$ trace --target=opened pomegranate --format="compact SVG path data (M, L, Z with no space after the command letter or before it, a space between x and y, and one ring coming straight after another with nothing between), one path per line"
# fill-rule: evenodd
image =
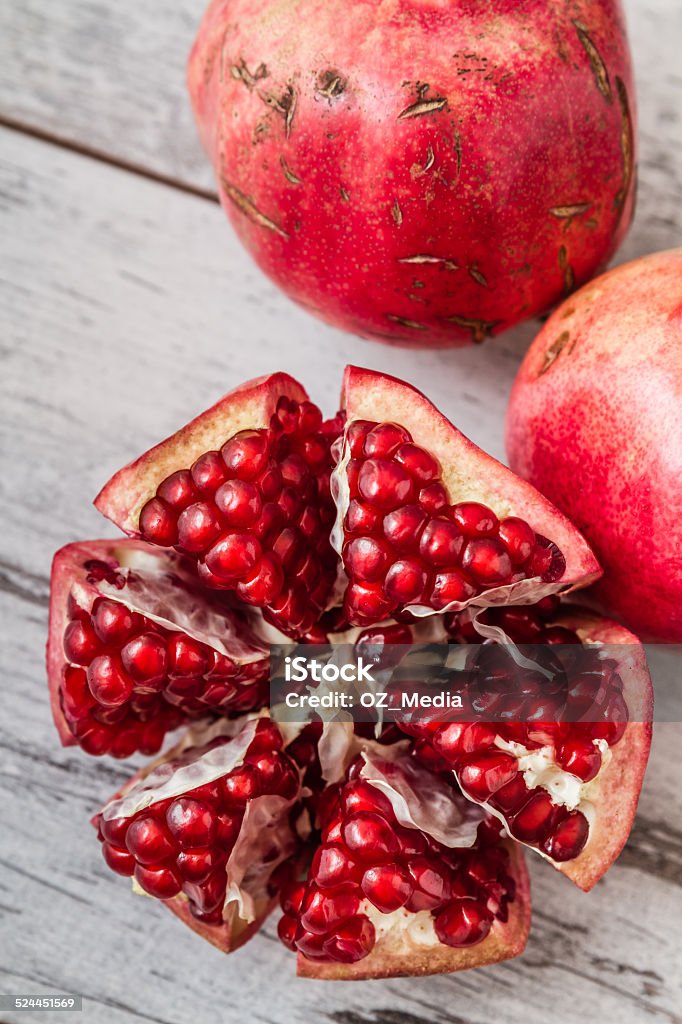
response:
M339 412L327 422L300 385L284 373L247 383L115 475L95 502L131 538L69 545L54 557L47 666L53 710L62 743L120 757L157 751L167 731L189 724L187 735L111 800L95 820L106 863L222 949L233 949L252 935L279 897L284 912L278 932L305 976L356 978L451 971L505 959L522 951L528 931L529 899L521 845L536 849L585 889L593 885L618 855L634 813L649 746L650 688L640 646L624 629L561 605L560 596L595 580L601 571L583 537L537 490L478 449L415 389L385 374L348 367ZM409 651L436 642L454 662L467 705L460 717L421 715L397 722L310 721L278 725L268 717L270 643L350 644L389 682L410 668ZM526 661L526 685L497 722L489 714L501 702L497 658L502 650ZM561 687L543 695L534 678L548 659L560 664ZM532 661L523 653L529 643L547 654Z
M240 238L262 268L289 296L333 325L380 340L417 346L457 346L475 342L547 308L605 264L623 237L632 216L635 180L635 116L631 69L622 14L617 0L533 0L522 9L509 0L479 4L466 0L403 0L397 5L370 0L350 4L335 0L213 0L204 17L189 62L189 88L200 135L216 174L221 200Z
M48 652L48 672L53 714L63 744L77 743L88 753L127 757L137 751L151 755L159 749L166 733L189 719L242 712L264 705L268 700L269 648L249 621L248 609L232 608L215 600L216 595L201 589L179 556L130 540L85 542L66 546L55 555L52 571Z
M513 389L507 419L507 445L511 466L549 497L584 531L607 572L593 593L599 604L645 637L670 642L682 642L682 585L679 499L682 464L682 249L647 256L611 271L577 293L554 313L534 342L523 363Z
M273 722L253 718L244 722L219 722L215 727L188 733L184 740L151 768L135 776L94 818L106 863L116 873L134 878L133 887L164 902L184 923L226 952L246 942L272 908L271 878L278 866L296 854L297 841L289 822L289 812L300 792L299 773L294 763L282 751L283 737Z

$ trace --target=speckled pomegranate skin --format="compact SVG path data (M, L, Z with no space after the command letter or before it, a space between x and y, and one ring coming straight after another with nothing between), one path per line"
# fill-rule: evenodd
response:
M618 0L310 0L214 0L203 19L189 62L189 88L201 137L216 171L221 200L240 237L263 270L292 298L330 323L357 334L411 346L463 346L545 310L605 264L621 241L633 213L635 151L634 94L624 23Z
M535 485L568 516L589 541L605 571L593 592L600 603L645 638L682 643L682 527L680 517L680 494L682 490L682 248L645 257L610 271L576 293L553 314L534 342L523 363L513 390L507 418L507 450L512 468Z

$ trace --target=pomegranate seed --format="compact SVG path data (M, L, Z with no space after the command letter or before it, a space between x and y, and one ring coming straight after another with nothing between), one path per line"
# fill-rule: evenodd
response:
M396 836L398 840L400 856L404 858L412 857L423 854L426 850L426 840L422 833L415 829L401 828L396 830Z
M376 935L374 927L368 918L364 915L359 915L352 918L336 929L334 934L325 940L323 947L324 955L330 959L344 963L354 963L366 957L371 951L376 941Z
M509 824L510 832L515 838L525 842L541 842L554 822L557 816L558 809L547 792L543 790L535 790L523 807L513 815Z
M454 764L459 760L463 751L462 743L465 731L469 728L466 723L451 723L444 726L434 733L433 738L433 745L436 751L446 759L449 763Z
M447 573L440 573L435 576L429 602L434 609L441 610L453 602L465 602L476 594L476 588L463 573L451 568Z
M420 601L423 597L427 582L427 574L418 562L405 559L394 562L386 575L384 586L384 591L390 600L400 604L407 604Z
M467 541L462 558L462 567L484 585L499 585L509 581L512 574L512 567L511 560L502 542L496 538L483 538Z
M256 565L253 573L245 578L236 588L237 595L248 604L258 606L271 605L280 594L284 583L284 573L280 563L274 556L266 554Z
M435 481L420 489L418 499L420 506L426 510L429 514L435 514L444 510L448 504L448 495L446 490L442 483Z
M125 605L103 598L98 598L93 606L92 621L95 632L102 643L109 645L119 645L127 640L134 627L135 621L133 614Z
M580 810L573 810L552 829L542 844L541 848L549 857L558 862L562 862L573 859L578 856L585 846L588 837L589 827L585 816Z
M285 946L292 951L296 951L295 937L298 924L297 919L288 915L284 915L280 919L277 926L278 937Z
M215 838L217 824L215 812L207 805L197 800L186 797L181 797L173 801L168 809L166 816L168 827L175 840L184 848L209 846Z
M141 536L151 543L164 547L173 546L177 541L177 524L175 514L167 504L159 498L154 497L144 505L140 513L138 526Z
M107 842L102 843L102 853L105 861L112 871L124 876L132 876L136 865L135 859L127 850L114 846Z
M363 452L364 439L372 428L373 425L366 421L358 420L349 423L346 429L345 440L353 457L357 458L361 456Z
M317 849L311 868L311 875L320 889L334 889L357 885L358 871L356 863L350 856L344 847L336 844L326 843Z
M357 499L352 499L349 504L344 523L345 530L351 534L370 534L379 530L382 522L382 512Z
M507 813L521 807L527 800L529 791L522 774L520 773L514 778L502 787L491 797L490 802L493 807Z
M385 816L393 816L392 806L387 796L376 787L361 779L345 787L342 802L344 811L348 814L358 813L366 811L376 813Z
M257 723L255 735L248 749L250 755L261 753L270 753L277 750L281 750L283 745L283 737L281 731L275 723L266 719L262 719Z
M541 635L544 627L541 619L537 613L537 605L532 609L525 607L514 607L498 609L491 609L488 615L493 624L499 625L512 640L519 642L537 643L541 641Z
M546 582L554 582L560 579L566 569L566 564L564 556L555 544L540 535L536 535L536 544L527 567L527 573L532 577L538 576Z
M119 657L114 655L100 655L94 659L87 670L87 679L89 688L96 701L106 707L119 707L127 702L132 695L134 686L133 681L123 670Z
M573 736L565 740L559 747L556 754L556 762L567 771L579 778L584 782L588 782L596 777L600 771L602 760L601 753L591 740Z
M100 756L108 752L111 744L112 736L108 728L95 724L91 724L83 731L79 731L78 736L78 740L81 747L86 753L95 756Z
M389 859L397 852L398 846L395 835L385 818L375 813L363 812L349 816L342 829L344 841L351 853L361 860L375 863Z
M394 862L369 868L362 877L361 887L364 894L371 903L379 910L384 913L391 913L404 905L413 893L414 884L407 871Z
M423 484L436 479L440 476L441 468L438 462L429 452L412 442L408 442L400 446L394 454L395 460L405 468L415 480Z
M215 869L225 859L215 850L210 848L184 850L176 857L176 867L184 880L200 884L205 881ZM227 848L224 853L227 855Z
M196 677L204 675L209 670L210 658L209 649L203 644L191 637L176 633L171 636L167 644L168 664L169 671L172 675L184 677Z
M401 444L411 440L409 433L402 427L394 423L387 422L376 425L366 434L362 451L366 458L389 458Z
M224 906L227 879L224 865L216 869L200 884L187 881L182 885L182 890L190 901L190 908L193 913L208 914Z
M213 494L217 489L227 478L226 468L220 453L216 451L208 451L201 455L192 465L190 473L194 484L199 491L208 494Z
M123 817L107 819L100 816L98 824L102 836L107 842L113 846L122 847L125 845L125 838L131 819Z
M257 539L249 534L241 532L225 533L206 553L205 561L210 572L220 578L231 580L239 579L251 572L261 556L261 548Z
M535 544L535 534L531 527L523 520L517 517L510 516L505 518L500 522L498 536L505 546L512 562L516 566L522 565L529 560Z
M446 519L437 518L431 520L425 527L420 540L419 549L423 558L432 565L438 567L451 566L457 562L464 546L464 540L459 527Z
M248 801L253 799L260 794L260 784L257 771L253 766L245 764L236 769L223 779L224 797L230 806L239 807L244 807Z
M383 520L383 532L388 542L398 551L411 551L417 549L421 532L428 518L426 512L417 505L407 505L387 514Z
M177 847L160 821L150 813L135 818L129 826L126 835L126 846L128 850L140 864L147 866L158 864L173 856L178 852Z
M328 955L323 951L324 936L319 936L298 927L295 942L296 950L308 959L317 960L329 960Z
M409 860L407 867L414 884L413 892L407 903L407 909L413 912L417 912L421 910L433 910L439 907L450 898L450 887L445 866L424 856L416 856Z
M466 794L477 801L484 801L512 780L518 773L517 760L506 753L489 750L474 755L470 757L459 772L459 781Z
M158 684L163 682L167 665L166 648L163 640L158 634L150 633L144 633L130 641L124 646L121 652L121 657L124 669L135 681L149 686L154 683Z
M455 900L444 908L437 916L434 923L435 930L440 942L453 947L460 947L473 945L485 939L490 932L493 916L484 904L478 900L469 898Z
M298 775L286 756L277 752L247 754L247 763L253 765L258 774L261 793L273 793L288 798L295 796L298 790Z
M178 520L178 546L189 553L199 553L205 551L215 540L221 532L221 525L217 516L212 507L205 502L195 502L182 511Z
M197 493L191 474L188 470L179 470L167 477L157 488L157 497L162 500L173 509L180 510L185 508L195 500Z
M373 624L381 621L388 616L394 606L384 593L381 587L376 584L353 583L348 586L345 596L344 607L349 619L358 624Z
M64 635L63 643L65 656L69 662L82 666L87 666L99 652L101 644L90 622L86 620L76 620L68 623Z
M251 481L261 475L266 468L269 456L269 449L267 432L263 430L245 430L236 434L223 445L221 452L223 460L230 474L242 480Z
M498 525L497 517L487 506L474 502L463 502L454 506L452 510L452 516L463 534L468 538L491 537L496 533Z
M358 477L358 487L360 495L372 505L388 512L410 502L415 496L415 488L411 477L403 468L396 463L383 459L369 459L362 463Z
M300 920L302 927L313 934L324 934L343 921L354 915L358 911L359 903L358 896L345 890L324 893L314 888L309 891L304 900Z
M222 850L231 850L240 832L242 823L242 814L222 814L218 815L217 820L216 842Z
M354 579L367 582L375 582L381 579L389 564L390 552L386 544L371 537L362 537L351 540L345 547L343 555L345 566Z

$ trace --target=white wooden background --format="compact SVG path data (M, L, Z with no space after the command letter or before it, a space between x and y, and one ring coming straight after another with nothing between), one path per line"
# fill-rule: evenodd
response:
M635 830L618 866L586 897L536 859L532 865L534 923L528 950L515 962L455 976L335 985L295 979L293 957L277 944L272 923L246 948L228 959L190 933L160 907L133 896L105 867L87 819L129 772L119 764L60 749L51 723L42 663L50 556L65 541L112 533L89 503L113 469L196 413L244 377L282 367L299 376L329 411L334 408L343 363L352 361L404 375L426 391L477 442L501 457L503 410L515 370L536 326L529 324L473 351L419 354L381 347L324 328L275 292L237 245L215 201L210 172L196 141L184 89L184 62L201 12L202 0L2 0L0 7L0 340L2 359L0 510L1 733L0 888L0 992L82 993L86 1024L240 1024L251 1020L268 1024L483 1024L682 1021L682 803L679 761L682 726L659 724ZM638 79L641 134L639 211L619 260L682 242L682 130L680 125L682 16L679 0L629 0L627 6ZM655 656L656 675L673 677L676 659L671 651ZM54 1015L6 1012L2 1022L46 1021Z

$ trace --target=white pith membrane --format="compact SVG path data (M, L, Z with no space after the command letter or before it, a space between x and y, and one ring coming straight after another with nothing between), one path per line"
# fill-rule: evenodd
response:
M418 604L406 605L404 609L418 618L444 615L451 612L460 612L469 607L487 608L496 606L533 604L545 597L553 594L570 592L573 586L561 581L546 583L539 577L533 577L510 584L491 587L463 602L453 601L439 610L426 605ZM344 433L332 446L331 451L336 463L330 478L331 493L338 512L330 534L330 542L339 557L340 562L335 592L342 595L348 580L343 565L342 554L345 534L344 522L351 499L347 475L347 468L351 458L350 446L347 442L347 433L354 420L348 420L344 427ZM454 504L458 501L476 500L476 495L463 495L455 497L449 495L450 503Z
M182 632L239 664L247 664L266 659L269 653L269 642L261 632L261 618L245 607L240 607L238 616L218 607L212 592L199 589L195 577L185 569L179 556L164 550L144 549L141 544L112 546L112 553L119 566L111 568L125 580L123 587L104 580L91 583L76 579L71 590L78 605L89 609L94 599L93 591L142 615L171 632Z
M182 796L194 789L222 778L241 765L255 736L258 722L264 715L254 714L231 720L222 720L206 725L201 723L188 730L179 743L141 773L141 777L124 789L121 796L110 801L101 812L103 820L131 817L158 802ZM225 866L227 885L222 921L232 925L247 925L257 918L269 901L267 883L275 868L294 853L297 843L289 822L289 811L302 795L300 790L290 799L277 795L259 796L247 803L240 831ZM229 737L229 742L197 754L205 746L219 737ZM149 896L132 877L132 890L139 894ZM170 901L188 902L188 897L181 892Z

